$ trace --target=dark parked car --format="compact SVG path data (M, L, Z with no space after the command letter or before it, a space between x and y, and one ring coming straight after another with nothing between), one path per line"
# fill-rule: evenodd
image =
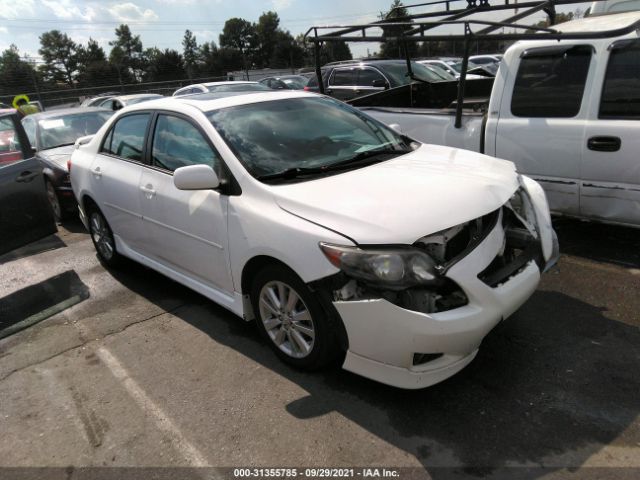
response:
M268 77L260 80L259 83L275 90L289 89L296 90L302 90L307 84L310 78L300 75L287 75L285 76Z
M75 141L80 137L94 134L114 112L101 108L87 107L85 108L73 108L44 112L30 115L22 119L22 124L31 144L36 151L36 157L43 163L47 194L57 222L76 212L77 206L70 184L67 162L70 158Z
M322 75L326 94L344 101L352 99L357 97L374 93L390 88L398 87L414 81L407 76L407 65L405 60L370 60L368 61L339 62L322 66ZM438 82L445 81L442 77L427 67L412 60L411 65L414 76L426 82ZM319 92L317 76L313 76L304 90Z
M47 199L42 164L33 157L33 150L14 109L0 110L0 255L31 242L57 232L53 212Z

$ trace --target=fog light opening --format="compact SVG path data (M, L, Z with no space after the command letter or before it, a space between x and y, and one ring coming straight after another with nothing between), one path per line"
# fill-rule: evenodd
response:
M435 360L443 356L443 353L414 353L413 358L413 366L416 366L425 364Z

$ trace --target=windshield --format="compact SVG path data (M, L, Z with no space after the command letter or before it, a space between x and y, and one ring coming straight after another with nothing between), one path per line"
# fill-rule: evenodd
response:
M221 109L209 113L208 118L251 175L258 177L275 174L291 169L299 168L303 169L325 167L337 164L353 158L362 153L377 150L388 152L404 153L409 147L398 133L345 104L330 98L320 97L316 98L297 98L255 103Z
M79 138L83 136L95 134L112 114L111 112L86 112L79 114L70 114L62 116L44 118L38 121L39 131L39 139L40 149L43 150L65 145L71 145Z
M406 63L380 63L377 67L384 71L384 73L391 77L398 86L407 84L413 82L407 75L407 67ZM433 82L442 81L443 79L424 65L415 62L411 62L411 66L414 76L422 80L429 82Z
M448 65L458 73L461 73L462 69L462 62L448 62ZM477 67L479 66L470 61L468 61L467 71Z
M442 79L448 81L455 80L455 76L451 73L443 68L442 66L433 64L424 65Z
M211 92L229 92L252 91L267 91L271 89L259 83L251 84L253 83L239 83L237 84L233 84L215 85L207 86L207 89Z

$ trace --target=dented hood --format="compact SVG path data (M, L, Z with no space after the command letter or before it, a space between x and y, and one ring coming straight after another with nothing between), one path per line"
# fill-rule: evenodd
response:
M359 244L411 244L421 237L482 216L498 208L508 200L519 186L515 168L512 163L469 151L434 145L423 145L415 151L385 162L331 176L293 184L272 187L278 205L287 212L345 235Z

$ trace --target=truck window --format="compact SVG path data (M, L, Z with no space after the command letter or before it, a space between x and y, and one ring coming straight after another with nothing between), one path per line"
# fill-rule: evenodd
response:
M581 105L592 52L591 47L587 46L578 46L569 48L543 48L526 51L520 63L515 82L511 105L511 111L514 116L521 117L562 117L569 118L577 115Z
M612 49L610 55L604 82L599 113L599 119L640 119L640 44L637 40L631 42L625 41Z

